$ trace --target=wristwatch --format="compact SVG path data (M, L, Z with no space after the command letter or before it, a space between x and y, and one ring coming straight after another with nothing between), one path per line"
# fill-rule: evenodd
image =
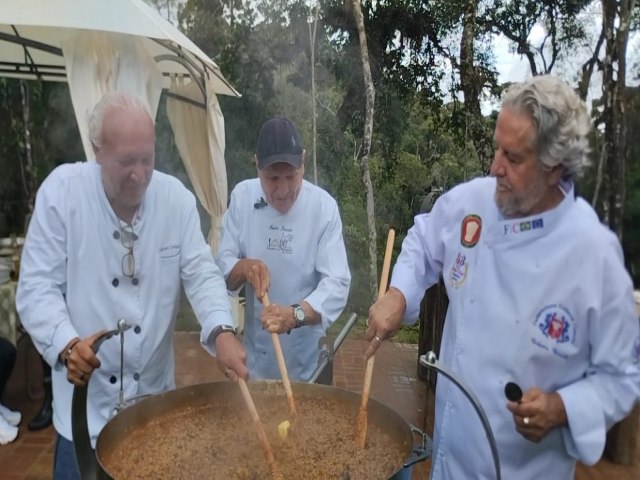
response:
M210 335L211 343L215 345L216 338L222 333L225 332L231 332L236 333L236 331L234 327L229 325L220 325L216 327L215 327Z
M303 326L305 323L306 318L306 314L303 308L298 304L294 304L292 305L295 323L294 328L298 328Z

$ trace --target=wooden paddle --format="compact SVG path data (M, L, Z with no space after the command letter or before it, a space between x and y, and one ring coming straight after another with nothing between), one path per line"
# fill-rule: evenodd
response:
M297 412L293 396L292 389L287 370L278 334L273 332L271 335L274 348L278 364L286 394L290 412L294 418L297 414ZM262 298L262 302L265 308L269 306L270 304L269 298L266 292Z
M368 360L366 366L360 407L357 421L356 442L361 448L364 448L366 439L367 429L367 407L371 384L375 355L372 355ZM381 277L379 286L378 299L383 296L387 289L391 258L395 236L395 230L389 229Z
M245 380L239 377L238 382L243 398L253 420L258 436L266 455L273 480L282 480L283 477L278 468L269 442L266 434Z

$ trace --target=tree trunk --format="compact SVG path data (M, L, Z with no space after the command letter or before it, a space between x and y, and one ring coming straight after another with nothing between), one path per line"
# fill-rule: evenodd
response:
M634 0L620 0L616 1L602 0L603 16L603 28L606 45L603 67L603 108L604 131L600 162L593 201L594 206L599 206L603 219L622 241L623 225L624 204L626 193L626 125L624 121L624 94L626 86L626 50L628 41L630 21Z
M369 157L371 149L375 92L370 67L366 35L360 0L353 0L353 11L358 33L360 48L365 91L366 105L363 143L359 160L361 172L361 177L365 192L366 200L366 209L368 233L369 267L369 279L371 302L375 301L378 289L377 274L377 239L374 212L374 198L369 169Z
M313 10L313 26L309 24L310 47L311 59L311 80L312 102L312 124L313 128L312 139L313 178L316 186L318 182L317 165L317 130L316 95L315 72L315 42L317 29L318 11L319 8L317 2Z
M29 92L29 85L25 80L21 80L20 83L22 114L24 142L24 156L20 156L20 161L23 186L28 207L28 214L33 211L37 187L36 184L36 177L35 166L33 158L31 126L31 118Z
M594 69L599 57L601 47L604 41L604 24L602 29L592 56L589 60L584 63L582 67L578 87L578 92L581 99L586 100L591 82L591 79Z
M460 73L461 87L464 97L464 105L467 128L477 153L482 168L485 173L489 172L493 154L492 140L487 130L484 118L481 112L480 99L484 82L474 65L474 45L476 25L477 0L467 0L465 5L463 21L463 30L460 48Z

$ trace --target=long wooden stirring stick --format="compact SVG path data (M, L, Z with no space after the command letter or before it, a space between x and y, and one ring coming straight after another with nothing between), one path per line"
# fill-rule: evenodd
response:
M243 378L239 378L238 382L243 398L253 420L258 436L266 455L273 480L281 480L283 477L279 471L269 442L265 431L258 414L247 385Z
M356 438L356 443L360 448L364 448L366 439L367 429L367 408L375 358L375 354L368 359L366 366L365 374L360 406L357 423ZM382 272L379 286L378 299L383 296L387 289L391 258L395 236L395 231L390 228L388 234Z
M293 393L286 366L280 342L279 335L276 333L272 333L271 335L274 348L278 364L286 394L290 412L293 416L297 416L297 411L293 397ZM262 298L262 302L265 308L269 306L270 304L269 298L266 292Z

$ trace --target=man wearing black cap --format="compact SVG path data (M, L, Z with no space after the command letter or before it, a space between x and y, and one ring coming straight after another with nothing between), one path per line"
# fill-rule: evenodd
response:
M270 333L284 334L280 338L289 376L294 381L307 381L318 363L318 341L345 308L351 279L347 263L340 216L336 202L327 192L303 179L305 154L297 128L287 118L275 117L265 122L260 131L256 152L258 178L242 181L233 190L228 211L224 217L216 260L226 278L228 290L236 292L246 285L244 340L250 376L256 379L274 379L280 377ZM270 304L266 309L260 302L268 291Z

